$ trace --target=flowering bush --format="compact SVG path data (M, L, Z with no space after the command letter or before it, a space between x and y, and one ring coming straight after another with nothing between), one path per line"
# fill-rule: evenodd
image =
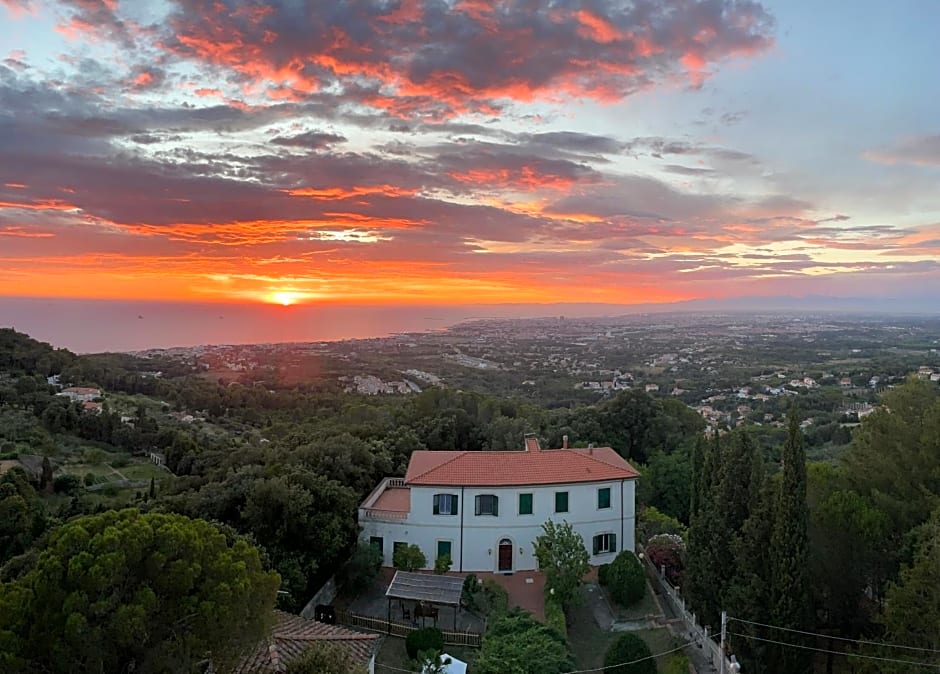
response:
M686 547L685 542L681 536L676 534L659 534L651 538L646 546L645 551L648 558L657 569L665 568L666 579L673 585L680 585L682 573L684 569Z

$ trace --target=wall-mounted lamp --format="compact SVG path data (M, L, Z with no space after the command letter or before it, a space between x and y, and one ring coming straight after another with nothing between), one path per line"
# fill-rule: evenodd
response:
M519 552L520 556L524 554L524 550L521 546L519 549Z
M490 549L492 548L488 549L488 555L492 556L492 549Z

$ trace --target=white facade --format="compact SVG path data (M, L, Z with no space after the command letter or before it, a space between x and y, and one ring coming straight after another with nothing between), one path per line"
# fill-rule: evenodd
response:
M433 568L435 559L449 547L453 572L504 572L537 570L534 543L545 521L568 522L583 539L593 565L608 563L623 549L634 551L635 507L635 479L625 478L615 480L526 486L472 487L406 485L402 479L386 479L359 508L362 541L381 544L385 566L392 566L395 543L418 545L428 560L428 568ZM457 500L457 514L435 514L435 498L437 494L455 495ZM497 500L497 515L477 514L477 496L495 496ZM531 495L531 514L520 514L520 495ZM567 492L567 512L556 511L556 496ZM522 512L529 497L523 496Z

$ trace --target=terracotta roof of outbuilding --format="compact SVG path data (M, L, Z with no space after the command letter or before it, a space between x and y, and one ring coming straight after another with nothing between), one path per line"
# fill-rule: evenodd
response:
M640 474L609 446L589 449L573 448L526 451L416 451L412 453L405 479L406 485L463 486L517 486L590 482L636 478Z
M318 643L327 642L335 644L343 649L351 661L358 664L367 665L377 648L380 635L360 633L338 626L317 622L276 610L276 623L270 636L261 643L235 667L232 674L278 674L286 672L288 665Z

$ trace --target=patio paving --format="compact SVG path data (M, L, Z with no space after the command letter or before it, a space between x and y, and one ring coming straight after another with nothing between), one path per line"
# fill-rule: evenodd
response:
M509 607L517 606L530 612L539 620L545 620L544 605L544 598L545 578L542 573L533 571L520 571L512 574L502 574L483 572L475 574L482 579L492 579L506 589L509 595Z
M544 598L545 576L538 572L517 572L509 575L486 572L475 573L480 580L491 579L508 591L510 606L517 606L531 612L538 620L544 620ZM349 610L355 613L382 618L387 618L388 606L385 594L396 570L384 567L370 590L354 599L349 606ZM481 618L461 608L457 615L457 631L471 630L477 632L483 632L484 624ZM446 606L439 606L438 626L448 630L453 629L453 608ZM396 599L391 601L391 620L404 622L402 607ZM451 572L446 575L464 578L470 574ZM410 602L406 601L402 605L408 609ZM430 626L430 619L422 619Z

